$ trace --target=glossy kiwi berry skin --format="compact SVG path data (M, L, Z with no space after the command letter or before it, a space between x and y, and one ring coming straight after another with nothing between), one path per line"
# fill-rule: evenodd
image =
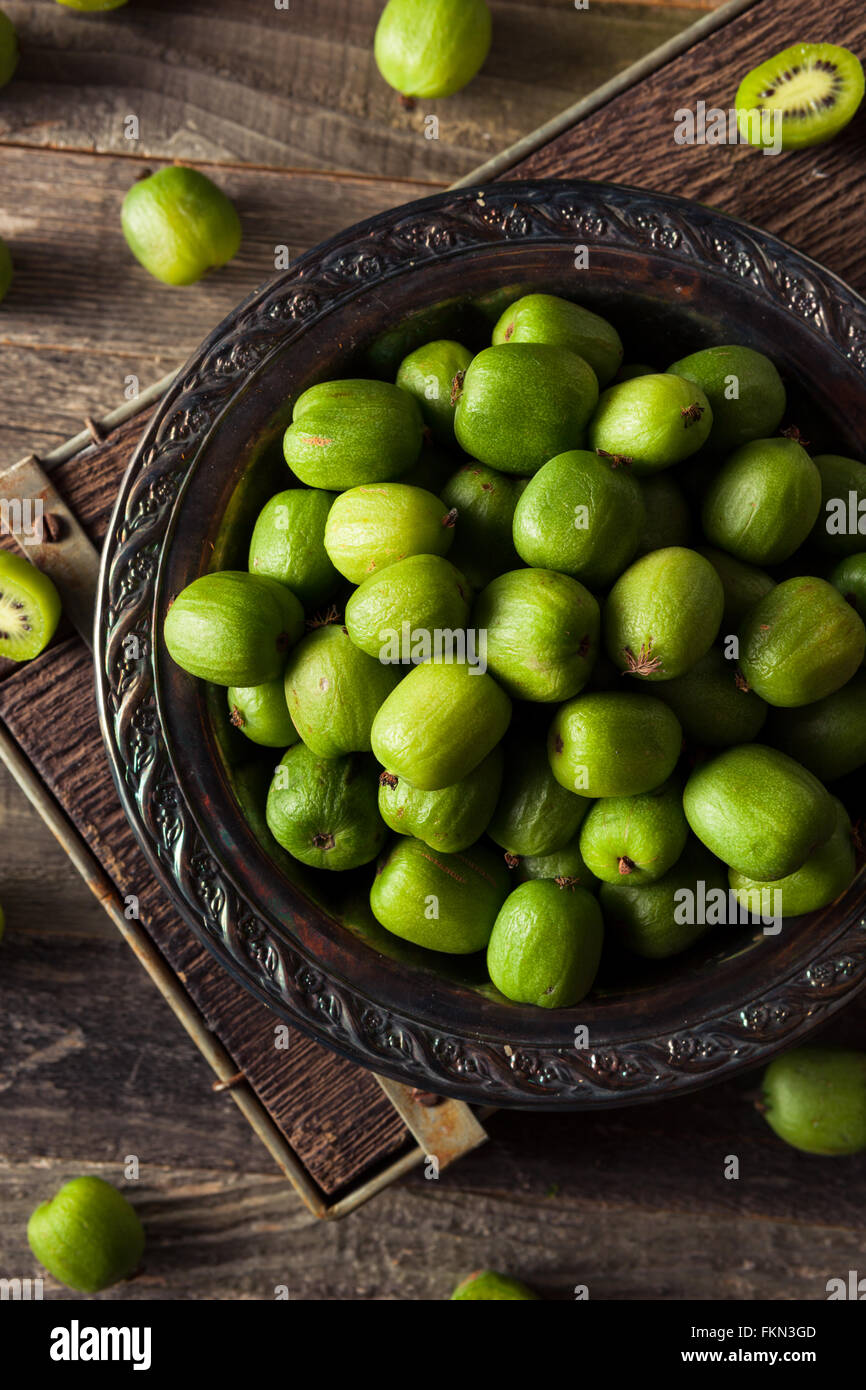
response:
M608 656L619 669L640 682L661 683L686 673L709 650L719 631L724 607L723 585L712 565L696 551L682 547L671 547L642 556L621 574L608 595L603 611L603 628Z
M806 539L818 518L821 502L821 478L815 464L800 444L792 439L779 437L752 441L730 454L708 489L702 506L702 526L708 542L738 559L759 566L779 564L790 558Z
M593 588L604 588L618 576L634 556L647 519L640 485L626 467L615 467L612 462L586 450L572 450L550 459L529 481L516 503L513 522L514 547L522 560L530 566L559 571Z
M371 734L373 751L383 767L399 776L404 776L420 790L436 791L462 780L482 761L503 736L511 719L512 705L507 695L488 673L462 662L433 659L413 668L386 699L375 717Z
M866 653L866 627L853 608L831 584L815 576L798 576L781 582L749 612L740 630L740 668L750 688L770 705L790 708L812 704L832 694L846 684L860 667Z
M760 881L780 879L799 869L811 852L830 837L836 821L833 799L813 773L783 753L762 744L754 743L726 749L693 770L684 790L683 807L692 830L711 852L738 872Z
M633 953L647 959L666 959L688 949L711 929L710 922L697 920L701 914L684 910L682 893L690 890L697 898L712 892L727 894L728 887L725 867L692 835L678 860L663 876L651 883L635 886L627 877L616 883L603 882L598 893L606 923L612 935Z
M829 581L843 596L866 624L866 550L843 558L833 567L828 576Z
M280 677L289 652L304 630L303 608L289 589L272 579L239 571L217 571L194 580L172 602L165 617L163 635L169 654L176 664L194 676L225 686L256 686Z
M536 702L559 702L576 694L587 683L598 649L600 617L599 606L593 595L577 580L552 570L529 568L510 571L494 579L477 598L471 613L475 630L486 633L486 658L489 671L510 697Z
M159 281L172 286L187 286L201 279L209 270L223 266L235 256L240 248L242 233L237 211L227 195L199 170L173 165L162 169L132 185L124 199L121 216L123 232L129 248L142 266Z
M866 764L866 671L860 670L842 687L822 700L795 708L780 708L771 710L765 733L766 741L800 762L826 784L852 772Z
M738 902L757 917L778 913L783 919L819 910L836 900L851 884L856 872L856 857L850 820L843 804L834 797L836 820L833 831L827 840L812 851L801 866L791 874L774 881L755 880L732 869L729 873L730 886Z
M430 848L448 853L457 853L472 846L485 831L496 807L503 779L503 757L501 747L497 746L460 782L436 791L423 791L386 770L380 774L378 799L381 817L392 831L424 841Z
M809 538L810 542L823 552L838 558L862 552L866 547L866 465L856 460L838 455L817 455L813 461L821 477L821 505L819 515Z
M227 691L230 723L252 742L259 745L274 748L287 748L298 741L299 736L291 720L286 702L284 680L281 676L274 680L254 687L230 687Z
M493 329L492 344L545 343L569 349L589 363L596 375L600 387L606 386L622 364L623 346L618 333L608 321L594 312L561 297L547 294L529 294L517 300L504 311Z
M724 593L722 632L727 635L736 631L747 614L774 586L776 581L765 571L756 566L740 560L715 547L699 546L697 552L710 562L721 580Z
M0 88L4 87L11 79L16 69L19 58L19 49L16 28L4 11L0 10Z
M379 20L374 39L375 61L384 80L403 96L413 98L441 98L453 95L474 78L486 60L492 37L492 18L485 0L389 0Z
M331 597L342 581L323 547L327 517L337 494L313 488L293 488L279 492L268 501L259 514L252 533L248 558L249 572L272 578L288 586L308 611Z
M782 110L781 149L797 149L824 143L840 132L854 116L864 96L864 75L860 60L849 50L835 44L795 43L750 71L741 82L736 98L739 129L744 138L754 145L771 145L774 137L752 116ZM795 100L801 114L794 110Z
M711 430L713 417L709 402L700 387L671 373L637 376L609 387L602 393L589 427L587 438L590 448L616 458L628 460L635 475L644 476L679 463L695 454L704 446Z
M458 1284L451 1296L451 1301L540 1301L537 1295L523 1283L493 1270L482 1270L469 1276Z
M380 662L355 646L344 627L338 624L328 624L308 632L290 654L284 673L286 701L292 721L304 743L319 758L331 758L354 752L370 752L373 720L385 700L397 686L403 670Z
M419 840L399 836L380 861L370 893L370 907L379 923L397 936L429 949L456 955L470 954L486 948L497 913L508 891L508 870L496 854L482 843L454 855L436 851Z
M417 462L422 448L423 422L419 406L412 396L391 383L362 378L323 382L306 389L294 403L292 420L283 437L283 454L288 467L300 482L310 487L339 492L362 485L386 481L399 477Z
M524 855L514 869L514 880L519 883L534 879L552 879L564 887L577 886L596 893L599 881L587 866L580 851L580 830L560 849L545 855Z
M436 495L395 481L361 485L344 491L333 503L325 525L324 546L331 563L351 584L360 585L370 576L411 555L446 555L453 545L455 518Z
M728 453L753 439L771 437L781 424L786 406L786 392L776 367L767 356L748 347L729 345L705 349L678 360L667 370L698 385L707 397L712 410L712 426L706 444L712 451Z
M359 754L324 758L317 755L301 742L287 750L276 769L267 797L266 816L268 826L276 841L297 860L318 870L346 871L368 863L379 854L386 840L387 829L378 812L378 778L376 765L371 757Z
M59 1281L77 1292L94 1294L133 1276L141 1261L145 1246L145 1234L138 1214L123 1194L110 1184L95 1176L84 1176L66 1182L50 1201L40 1204L31 1215L27 1229L28 1244L38 1261Z
M458 444L471 456L505 473L527 477L537 472L546 461L560 453L582 446L583 433L598 402L598 381L590 365L568 349L548 344L519 343L495 345L476 354L466 373L456 411L455 430Z
M682 742L681 728L675 716L661 701L642 693L600 691L581 694L560 706L553 719L548 736L548 755L553 774L564 788L590 798L635 795L652 790L670 777L678 760Z
M454 543L449 555L473 588L478 592L500 574L518 567L520 559L513 545L512 532L514 513L526 481L490 467L472 459L451 475L438 492L446 507L457 512L457 523L454 529Z
M396 385L416 399L425 424L436 443L449 448L455 448L454 419L460 386L473 354L461 344L453 340L439 340L424 345L405 357L397 372Z
M427 554L409 556L371 575L354 590L345 607L345 625L352 640L360 649L380 660L387 660L390 650L403 645L406 637L411 652L412 643L428 641L428 650L432 651L436 632L455 631L466 627L470 610L470 589L461 573L443 556Z
M760 1110L768 1124L782 1140L805 1153L826 1156L848 1156L866 1151L866 1053L828 1046L804 1046L785 1053L773 1060L764 1073Z
M599 967L604 933L603 918L596 899L583 888L561 886L551 879L536 879L521 884L508 895L497 916L487 948L487 965L492 982L509 1000L548 1009L572 1007L587 995L592 987Z
M7 550L0 550L0 655L15 661L28 661L39 655L49 643L55 632L61 616L61 601L57 589L49 575L38 569L21 555Z
M680 722L686 742L704 748L720 748L749 742L758 737L767 720L768 706L753 691L749 690L734 661L727 659L719 648L714 646L685 674L673 680L656 683L653 691L674 713Z
M524 730L516 730L504 741L505 767L501 790L494 812L487 826L488 836L511 856L544 856L563 850L574 838L591 804L590 800L562 786L554 777L549 764L543 739Z
M635 887L654 882L668 872L680 858L689 835L689 828L682 809L682 786L675 778L652 790L633 797L599 799L591 806L581 828L580 850L589 870L601 881L611 883L628 883Z

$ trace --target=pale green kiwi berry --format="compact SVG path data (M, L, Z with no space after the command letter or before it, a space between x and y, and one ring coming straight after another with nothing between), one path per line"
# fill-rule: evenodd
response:
M6 85L11 79L16 69L19 57L17 34L13 23L4 12L0 9L0 88Z
M465 86L481 68L489 51L492 32L491 14L484 0L388 0L375 33L374 51L376 62L383 77L395 90L408 97L437 98L450 96Z
M696 453L706 442L712 427L713 415L709 402L700 387L672 373L636 377L609 387L602 393L589 426L588 439L590 448L621 460L628 460L635 475L649 474L676 464Z
M539 1301L538 1296L524 1284L517 1280L492 1270L481 1270L469 1276L458 1284L451 1296L451 1301Z
M764 1074L761 1110L767 1122L781 1139L803 1152L828 1156L844 1156L866 1151L866 1053L827 1046L798 1047L773 1060Z
M90 1294L108 1288L133 1274L141 1261L145 1243L144 1231L135 1210L117 1189L98 1177L84 1176L66 1183L51 1200L38 1206L30 1218L27 1229L28 1241L35 1256L54 1277L71 1289Z
M128 245L138 261L158 280L169 285L188 285L197 281L210 269L224 265L236 255L241 243L241 225L236 209L225 193L200 171L180 166L169 166L134 184L125 197L122 209L122 227Z

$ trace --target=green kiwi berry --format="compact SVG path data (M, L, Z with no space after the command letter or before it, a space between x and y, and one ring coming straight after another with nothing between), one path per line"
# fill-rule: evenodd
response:
M727 749L694 769L685 787L683 802L686 817L694 833L713 853L738 872L758 880L780 879L800 868L808 855L831 835L836 820L833 799L815 776L794 760L777 750L756 743Z
M487 948L487 966L493 984L510 1000L550 1009L576 1005L592 988L600 962L604 931L602 914L595 898L582 887L562 887L550 878L524 882L509 894L497 915Z
M548 737L548 755L554 776L563 787L590 798L637 795L657 787L671 775L678 760L682 742L681 728L674 714L659 700L646 695L621 691L582 693L559 707L551 725Z
M700 387L681 377L669 373L636 377L609 387L603 392L589 426L588 441L591 448L612 457L629 462L635 474L644 475L669 467L695 454L706 442L712 427L713 415L708 399Z
M456 517L443 504L440 498L422 489L399 483L378 483L358 486L343 492L332 505L325 525L324 544L328 556L335 568L354 584L359 585L372 575L412 555L445 555L451 548Z
M508 891L508 870L495 853L482 844L454 854L434 850L420 840L400 836L378 865L369 900L374 916L388 931L415 944L444 953L462 955L482 950L487 944L499 909Z
M387 770L381 773L379 780L379 810L384 821L395 832L422 840L433 849L455 854L473 845L485 831L497 805L503 774L503 755L498 745L460 782L435 791L424 791L412 786L405 778L399 778Z
M598 603L589 590L570 576L546 569L528 568L511 571L496 578L478 596L473 611L473 623L478 632L486 634L486 657L488 668L508 695L519 699L547 702L561 701L574 695L587 683L598 648L600 619Z
M370 751L372 725L377 712L401 679L399 669L368 655L352 642L345 627L334 623L311 630L298 644L291 654L285 669L285 696L292 722L304 743L319 758L332 758L349 753Z
M116 1188L98 1177L84 1176L66 1183L51 1200L38 1206L30 1217L27 1229L28 1242L34 1255L54 1277L71 1289L88 1294L96 1293L130 1277L139 1266L144 1251L145 1237L140 1220L131 1204Z
M166 647L173 660L188 673L220 685L250 687L277 679L282 673L288 652L304 631L304 615L300 604L288 588L272 579L238 571L222 571L198 577L173 600L166 615L163 630Z
M523 855L515 868L515 878L518 883L534 879L551 879L566 887L577 886L594 893L598 886L598 881L588 868L580 851L580 831L561 849L545 855Z
M438 492L447 508L457 512L454 543L449 555L474 589L479 590L500 574L518 567L520 560L512 540L513 517L524 483L523 479L513 477L473 460L464 465L450 476Z
M598 401L598 382L592 367L569 349L548 344L520 343L493 346L475 355L465 375L455 417L455 430L458 443L469 455L505 473L531 476L553 456L582 446L583 432Z
M539 1301L538 1296L524 1284L510 1277L492 1270L481 1270L469 1276L458 1284L451 1296L451 1301Z
M855 851L850 820L842 803L834 798L833 802L836 813L834 830L825 842L811 852L799 869L777 880L756 880L731 869L729 875L730 886L738 902L756 916L766 916L771 912L785 918L816 911L835 901L851 885L856 869Z
M785 388L773 363L763 354L747 347L731 345L705 349L678 360L668 370L698 385L707 397L712 410L712 427L707 440L709 449L727 453L754 439L769 437L779 428L786 406Z
M389 85L406 97L439 98L453 95L473 79L485 62L491 44L492 20L485 0L388 0L376 29L374 45L375 59L380 72Z
M851 605L830 583L817 577L796 576L776 586L750 610L740 630L740 668L749 687L771 706L800 707L825 698L849 681L863 661L866 650L866 627Z
M670 470L643 477L639 481L641 499L644 511L644 519L632 560L654 551L674 546L689 547L692 538L693 524L691 512L686 496Z
M125 196L122 208L122 227L128 246L141 265L158 280L174 286L187 285L199 280L210 269L224 265L237 254L241 243L241 225L236 209L225 193L200 171L180 166L168 166L134 184Z
M821 479L818 469L800 444L793 439L778 437L751 441L738 449L729 457L710 485L703 502L702 521L705 536L710 543L743 561L761 566L778 564L788 559L807 538L818 516L821 500Z
M728 660L719 648L713 647L686 673L670 681L658 682L653 691L674 712L681 724L686 741L704 748L726 747L748 742L758 737L767 717L768 707L748 686L733 660Z
M529 294L508 306L494 326L492 344L545 343L568 348L589 363L596 375L600 386L605 386L617 372L622 362L623 348L619 335L609 322L594 312L563 298L547 294Z
M591 804L590 800L561 785L552 773L543 739L517 729L505 742L505 772L497 805L487 827L488 836L504 849L511 860L516 857L549 855L562 850L573 840Z
M658 880L678 861L690 832L682 808L682 787L673 779L649 792L629 797L611 797L596 801L589 810L581 828L580 849L587 867L599 880L612 883L627 882L635 887Z
M866 551L843 558L835 565L828 576L830 582L842 595L864 622L866 622Z
M455 444L454 421L457 400L464 375L472 359L472 353L460 343L450 340L439 340L424 345L405 357L397 372L396 385L417 399L425 426L429 429L434 441L443 446L453 448Z
M279 492L267 502L256 520L250 544L248 564L251 573L267 576L287 585L307 609L315 608L331 596L341 581L325 550L324 539L327 516L336 498L336 493L310 488L295 488Z
M454 565L439 555L417 553L372 574L355 589L346 605L345 624L352 642L370 655L384 661L399 651L400 656L419 651L418 644L425 655L433 651L437 632L457 631L466 627L470 609L468 584Z
M771 124L768 130L766 118L780 112L782 149L796 149L826 142L847 125L859 107L864 95L864 75L860 60L849 50L832 43L795 43L751 70L741 82L736 98L739 128L744 138L754 145L772 145L776 137Z
M515 507L513 525L514 546L525 564L564 573L591 587L607 587L628 564L637 549L647 519L640 485L626 467L617 467L613 461L584 450L572 450L552 458L530 479Z
M373 751L383 767L422 790L437 791L462 780L482 761L503 736L511 719L511 701L488 673L464 661L435 658L413 668L386 699L375 717L371 734Z
M317 869L345 871L367 863L376 857L384 845L387 829L378 812L378 779L376 765L371 757L359 754L319 757L301 742L287 750L275 771L267 797L266 814L268 827L278 843L299 861Z
M663 682L685 674L709 650L720 628L724 604L723 584L710 563L695 551L681 547L671 547L647 554L634 562L616 581L605 603L603 623L608 656L620 670L642 681Z
M818 455L813 461L821 477L821 506L819 515L809 539L820 550L836 557L856 554L866 549L866 465L858 461L837 455Z
M823 699L796 708L779 708L771 710L766 730L766 740L804 765L823 782L833 781L852 772L866 764L866 672L860 670L839 689Z
M700 554L711 563L722 583L724 594L724 604L722 630L727 633L736 631L750 609L773 588L775 582L771 576L761 569L713 547L702 546L697 548Z
M61 613L60 597L52 580L22 556L6 550L0 550L0 655L15 661L28 661L39 655L49 643L57 627Z
M691 835L681 856L667 873L653 882L635 885L628 876L616 882L602 882L599 895L605 921L614 937L635 954L647 959L666 959L687 949L708 932L710 925L702 913L686 911L685 893L691 892L693 902L706 894L720 892L726 895L728 887L724 867L695 837Z
M231 724L255 744L277 748L287 748L298 741L299 736L291 720L286 701L284 681L281 676L273 680L254 687L230 687L227 692Z
M283 436L284 459L296 477L309 487L338 491L398 477L418 462L423 438L423 421L417 402L410 394L387 382L363 379L327 381L306 389L294 404L292 422Z

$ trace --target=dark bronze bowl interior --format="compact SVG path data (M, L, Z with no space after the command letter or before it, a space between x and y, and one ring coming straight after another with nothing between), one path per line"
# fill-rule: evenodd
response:
M262 502L287 481L279 443L297 394L316 381L347 374L390 375L406 350L430 337L453 336L482 347L497 304L528 290L546 290L578 300L609 317L625 339L627 359L665 365L686 351L724 341L748 344L771 355L787 380L790 418L816 447L861 455L866 434L866 393L863 382L866 304L833 277L769 236L683 201L604 185L549 182L446 194L381 215L309 254L220 326L188 366L150 426L124 484L106 550L98 625L100 701L109 754L128 813L150 858L189 923L239 979L283 1015L352 1057L416 1085L496 1104L576 1107L644 1100L704 1083L757 1061L812 1029L866 980L861 880L830 910L786 923L778 938L751 928L721 928L682 957L654 965L607 956L597 990L576 1009L549 1012L505 1002L485 982L483 960L438 956L406 946L377 927L365 904L372 868L345 875L314 875L291 861L272 840L262 819L264 792L277 755L253 749L228 723L225 692L188 678L168 660L159 636L167 604L190 580L212 568L245 567L250 526ZM123 643L144 616L153 620L154 650L130 665ZM588 1028L589 1046L574 1048L575 1026ZM576 247L588 247L589 268L575 269Z

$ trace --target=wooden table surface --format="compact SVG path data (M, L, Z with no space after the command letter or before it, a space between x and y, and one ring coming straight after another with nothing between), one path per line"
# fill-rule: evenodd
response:
M778 1144L750 1105L747 1082L649 1108L564 1118L500 1114L489 1122L494 1141L433 1183L416 1174L336 1226L310 1218L227 1097L214 1095L207 1067L8 775L0 768L0 818L6 846L0 892L9 922L0 960L5 1026L0 1074L0 1276L35 1273L24 1236L28 1212L67 1178L88 1171L114 1177L127 1154L141 1161L140 1204L150 1235L144 1272L105 1298L271 1298L276 1284L288 1284L292 1298L438 1298L467 1270L489 1263L518 1272L555 1298L586 1282L592 1298L821 1298L827 1278L862 1264L863 1202L848 1165L803 1157ZM377 77L371 50L377 0L292 0L289 11L235 0L137 0L113 15L81 16L50 2L2 1L23 39L20 72L0 97L0 232L12 246L17 278L0 314L0 459L48 450L122 398L133 377L143 386L180 364L217 320L273 269L274 247L287 244L294 255L358 218L445 186L713 8L713 0L627 4L593 0L585 13L564 0L493 0L495 43L484 73L462 95L407 111ZM118 230L123 192L145 171L178 158L209 170L239 204L246 236L233 265L187 291L159 287L131 260ZM866 1011L858 1004L835 1029L836 1037L863 1040ZM423 137L426 114L440 116L439 140ZM729 1154L741 1157L741 1181L723 1176ZM129 115L139 117L138 143L123 135Z

